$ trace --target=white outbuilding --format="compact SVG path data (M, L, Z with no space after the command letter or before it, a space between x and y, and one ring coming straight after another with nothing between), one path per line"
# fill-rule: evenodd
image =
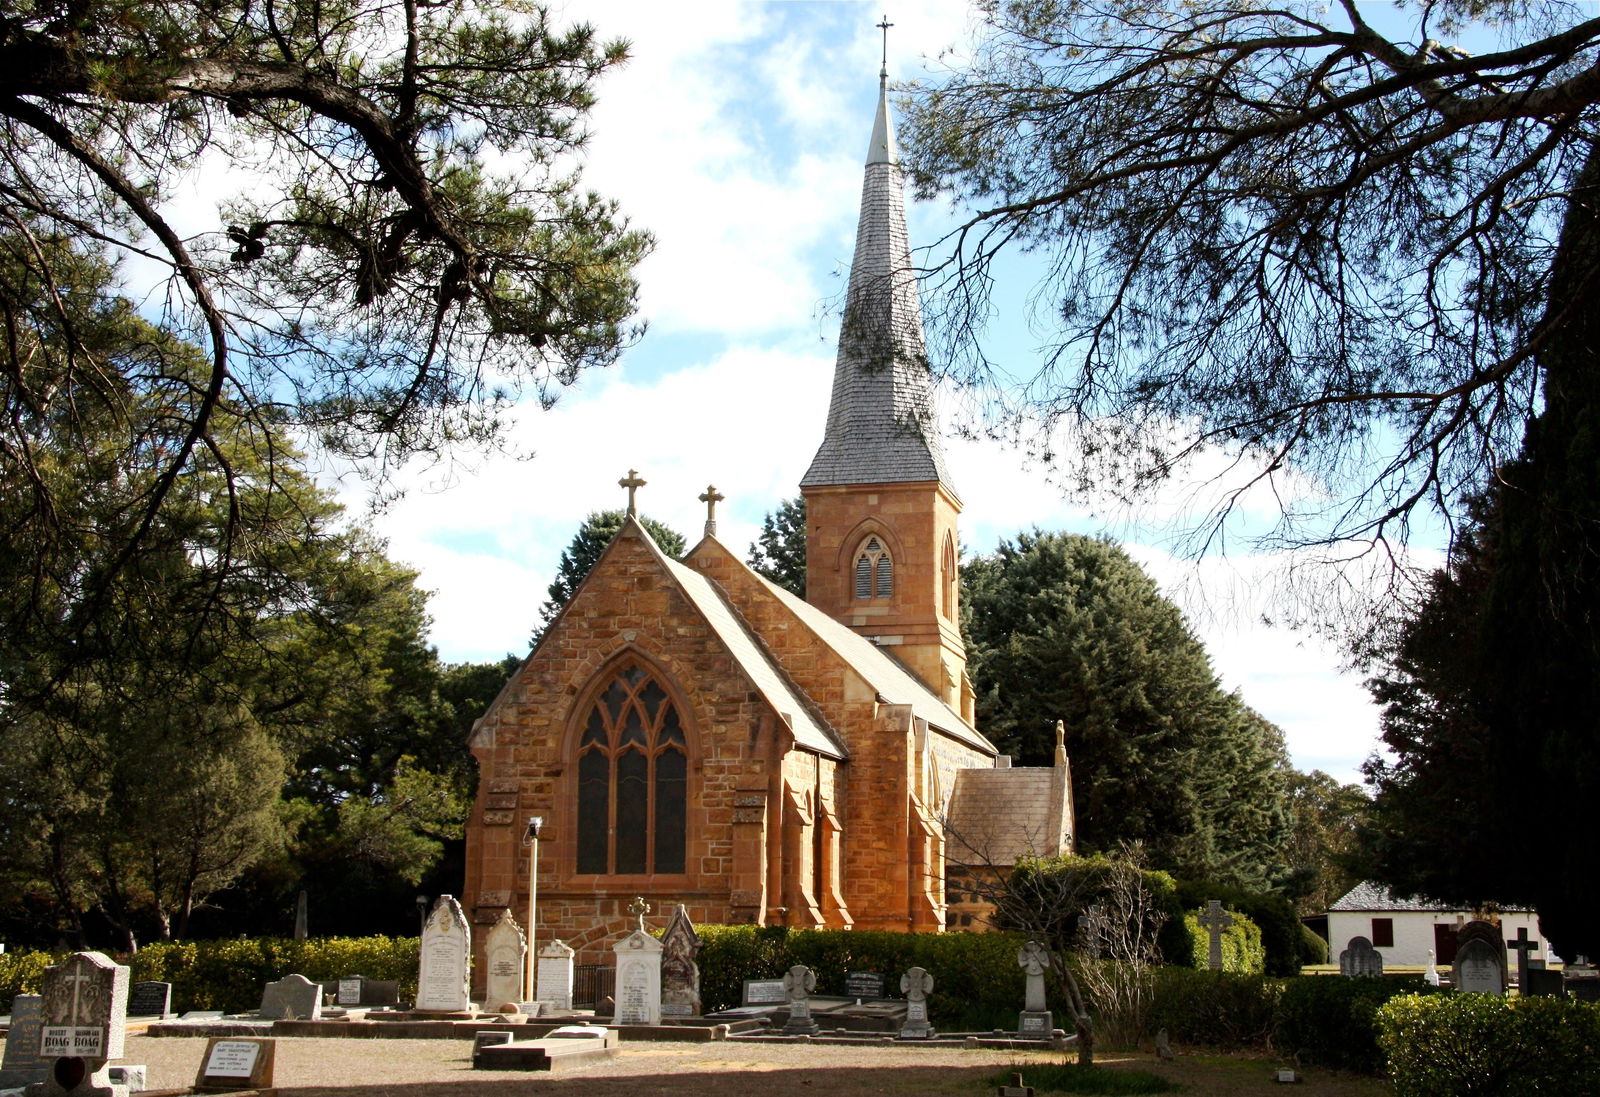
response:
M1392 896L1386 888L1371 882L1362 882L1330 905L1327 915L1331 957L1336 958L1354 936L1366 937L1383 957L1385 967L1428 964L1430 948L1435 954L1437 966L1446 967L1454 960L1458 927L1479 916L1472 911L1418 899ZM1529 958L1554 960L1539 932L1537 913L1527 909L1501 909L1496 916L1508 945L1523 939L1537 943ZM1518 971L1516 952L1508 947L1507 964L1510 972Z

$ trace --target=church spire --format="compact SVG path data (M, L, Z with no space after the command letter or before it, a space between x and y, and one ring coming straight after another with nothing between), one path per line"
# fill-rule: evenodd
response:
M920 306L907 237L902 180L889 105L886 67L880 74L880 96L869 147L855 249L841 327L830 407L824 440L801 482L803 488L850 484L936 482L955 496L937 432Z

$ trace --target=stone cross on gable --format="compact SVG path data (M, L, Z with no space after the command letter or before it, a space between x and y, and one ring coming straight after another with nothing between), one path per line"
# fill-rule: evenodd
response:
M651 912L651 907L642 896L637 896L631 904L626 908L627 912L637 917L639 931L645 931L644 919L645 915Z
M630 469L627 477L619 480L618 485L627 489L628 493L627 515L631 517L637 517L636 492L638 488L646 486L647 482L639 478L637 469Z
M1507 943L1507 948L1517 952L1518 984L1524 994L1527 993L1530 954L1539 948L1539 942L1529 938L1526 926L1518 928L1516 940Z
M698 496L699 501L707 503L707 517L704 532L707 537L714 536L716 532L715 507L717 503L724 500L725 496L719 493L714 485L708 485L706 492Z
M1223 911L1219 900L1208 900L1206 910L1198 917L1198 925L1209 934L1208 967L1212 970L1222 970L1223 964L1221 942L1223 932L1234 924L1233 916Z

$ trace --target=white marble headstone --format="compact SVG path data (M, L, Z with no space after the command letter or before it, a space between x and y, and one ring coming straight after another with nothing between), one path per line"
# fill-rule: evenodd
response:
M471 1009L469 986L471 946L469 925L460 905L451 895L441 895L436 901L422 934L420 953L418 990L416 1008L423 1011L463 1012Z
M616 957L615 995L617 1024L658 1025L661 1019L661 966L663 946L659 940L641 929L634 931L614 946Z
M562 941L555 940L542 947L539 952L536 999L549 1002L554 1010L571 1010L574 985L574 950Z
M526 937L512 913L507 908L488 932L485 948L487 969L485 988L485 1008L498 1011L505 1005L519 1002L524 999L523 987L526 959Z

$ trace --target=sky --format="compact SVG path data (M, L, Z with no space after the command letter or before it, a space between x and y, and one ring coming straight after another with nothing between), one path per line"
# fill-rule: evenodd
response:
M583 167L586 184L613 198L658 242L639 272L647 334L609 370L588 373L550 409L525 408L510 433L508 448L524 457L458 455L450 464L412 467L399 479L405 496L369 518L394 558L415 567L431 597L432 639L445 661L479 661L524 653L561 552L587 514L626 502L617 480L638 469L640 510L697 541L706 512L697 497L712 483L727 498L718 508L719 540L741 552L754 540L764 515L792 496L821 438L833 366L837 319L828 311L847 271L877 90L882 8L860 3L571 0L553 5L560 20L593 22L603 35L630 38L633 60L602 80ZM1312 636L1262 624L1274 561L1248 554L1194 561L1175 555L1161 533L1188 503L1159 498L1134 517L1064 499L1046 472L1006 445L948 436L946 454L962 502L965 549L981 553L1028 527L1115 536L1188 611L1223 683L1283 729L1294 765L1358 782L1358 765L1376 747L1377 717L1358 675L1341 671L1338 650ZM894 79L916 78L969 35L969 7L958 0L926 0L889 13L888 68ZM953 214L934 204L908 209L912 242L930 243ZM366 503L365 487L353 481L339 487L357 511ZM1012 338L1001 349L1026 359L1028 342ZM958 422L961 401L946 394L947 422Z

